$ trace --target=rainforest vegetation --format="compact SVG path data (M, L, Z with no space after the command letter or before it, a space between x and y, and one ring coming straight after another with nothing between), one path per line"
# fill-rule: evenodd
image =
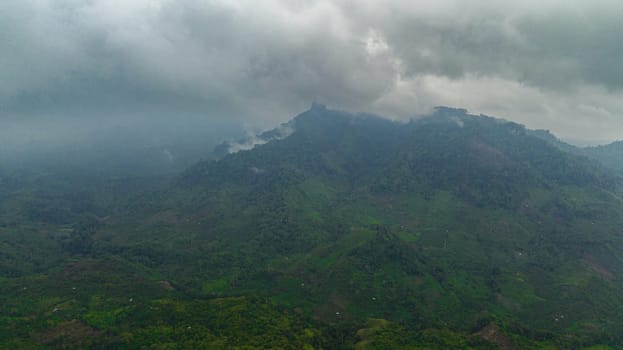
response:
M614 349L623 347L623 200L620 145L580 148L563 143L547 132L529 130L520 124L449 108L438 108L432 116L401 124L370 115L355 115L315 105L285 125L261 136L265 142L250 149L228 154L231 144L225 144L182 172L113 176L94 167L78 172L59 170L41 172L3 167L0 174L0 348L11 349Z

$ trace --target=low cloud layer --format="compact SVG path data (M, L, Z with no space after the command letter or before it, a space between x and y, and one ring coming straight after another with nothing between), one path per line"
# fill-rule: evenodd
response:
M8 0L0 6L0 122L48 118L97 121L138 115L171 118L181 115L193 115L217 119L231 118L259 127L268 127L286 120L316 100L335 108L376 113L402 120L427 113L436 104L467 108L470 112L495 115L524 123L530 127L550 129L563 138L580 143L597 143L623 138L623 65L618 58L622 55L623 4L616 1L489 1L485 0L467 1L279 0L256 1L234 0Z

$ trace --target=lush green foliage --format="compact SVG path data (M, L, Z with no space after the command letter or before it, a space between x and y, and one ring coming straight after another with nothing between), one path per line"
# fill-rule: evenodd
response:
M316 107L292 120L293 134L247 151L229 155L218 161L200 163L156 191L153 186L85 187L83 192L57 185L45 188L50 181L10 184L2 188L14 200L2 206L0 345L9 348L63 347L120 348L300 348L410 349L579 348L598 345L623 346L623 281L623 239L618 232L623 224L623 202L619 188L620 178L517 125L488 117L467 115L463 110L441 109L431 118L400 124L369 116L356 116Z

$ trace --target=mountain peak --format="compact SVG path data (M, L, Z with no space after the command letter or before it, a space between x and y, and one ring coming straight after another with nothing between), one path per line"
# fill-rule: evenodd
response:
M327 109L326 105L313 101L309 109L309 111L326 111Z
M456 108L444 106L438 106L434 107L434 114L437 115L444 115L461 116L468 115L468 113L467 109L461 108Z

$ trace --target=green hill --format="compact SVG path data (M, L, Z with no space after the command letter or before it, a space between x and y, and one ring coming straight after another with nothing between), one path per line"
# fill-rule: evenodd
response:
M604 165L619 172L619 174L623 174L623 141L618 141L610 144L599 146L589 147L582 149L586 155L599 161Z
M62 238L42 238L41 242L54 242L61 262L48 269L26 271L19 276L0 280L3 302L0 345L17 347L56 346L72 343L97 348L236 348L479 349L580 348L598 345L623 346L623 253L623 201L620 178L589 160L555 145L518 124L484 116L469 115L462 109L438 108L431 117L400 123L369 115L353 115L316 105L283 126L292 133L264 137L267 143L208 162L198 163L165 186L109 203L115 209L107 220L83 220Z

